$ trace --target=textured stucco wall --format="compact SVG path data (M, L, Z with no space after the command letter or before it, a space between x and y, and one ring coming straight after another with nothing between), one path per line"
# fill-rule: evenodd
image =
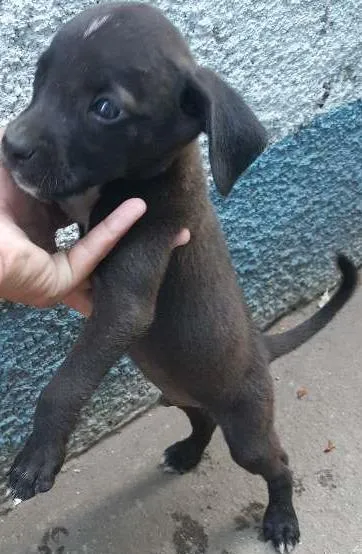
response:
M161 0L153 3L162 8L187 37L199 61L223 74L244 96L270 131L272 145L240 181L227 200L220 199L212 188L212 195L223 223L239 277L258 323L264 325L297 303L314 296L337 279L332 256L337 249L347 251L358 263L362 261L362 114L361 91L362 87L361 2L336 0L332 3L307 0L254 1L250 0L220 1ZM0 313L0 476L28 432L37 395L61 361L77 335L81 319L63 308L42 312L5 304ZM0 5L0 122L4 123L24 106L29 96L34 62L59 24L90 3L83 0L1 0ZM124 362L109 375L83 416L82 422L72 440L72 452L87 446L98 437L157 398L156 390L144 382L136 370Z
M197 0L158 0L150 3L161 8L186 36L199 62L217 70L239 89L252 104L275 140L295 131L321 109L325 111L360 96L362 85L361 29L362 23L361 0L258 0ZM33 64L38 54L49 42L53 33L61 23L77 12L93 3L88 0L3 0L0 4L1 50L0 68L2 101L0 107L0 121L4 122L24 105L29 95ZM330 95L324 100L327 91Z

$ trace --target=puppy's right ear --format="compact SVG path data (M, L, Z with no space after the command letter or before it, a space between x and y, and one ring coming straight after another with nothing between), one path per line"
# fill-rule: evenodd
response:
M198 67L196 72L188 77L182 100L182 109L191 116L200 119L200 129L208 135L209 143L209 155L212 172L215 183L221 193L227 195L237 179L265 148L267 141L265 129L238 93L231 88L219 77L213 72L205 68Z

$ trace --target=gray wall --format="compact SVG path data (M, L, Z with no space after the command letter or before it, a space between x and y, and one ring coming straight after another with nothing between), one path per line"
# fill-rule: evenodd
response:
M336 0L332 3L306 0L251 1L162 0L152 3L161 7L188 38L198 60L219 72L243 94L270 132L271 146L240 181L226 200L221 200L210 187L225 230L239 278L258 324L263 326L292 307L315 296L337 280L333 259L335 250L347 251L358 262L362 262L362 104L360 100L362 87L361 2ZM63 308L41 311L5 304L0 311L0 476L28 432L37 395L61 361L77 335L81 318ZM0 88L1 92L0 117L2 124L24 107L29 96L35 60L58 26L89 3L82 0L3 0L0 4ZM88 446L100 436L143 409L157 398L157 391L143 380L137 371L125 361L111 372L87 409L72 440L72 453Z

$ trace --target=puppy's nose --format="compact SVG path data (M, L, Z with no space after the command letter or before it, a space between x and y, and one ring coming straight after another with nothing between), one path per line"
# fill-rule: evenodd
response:
M2 144L3 150L6 156L11 160L18 162L22 162L30 160L33 156L35 152L35 149L30 138L21 129L13 128L9 126L4 135L2 140Z

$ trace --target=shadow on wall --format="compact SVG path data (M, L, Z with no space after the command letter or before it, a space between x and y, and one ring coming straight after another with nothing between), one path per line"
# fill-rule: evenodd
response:
M294 306L312 298L334 283L338 277L334 265L335 251L347 252L357 263L362 264L362 101L356 101L315 119L310 125L268 149L234 188L228 199L220 199L212 187L212 196L223 224L239 278L254 316L261 328ZM29 431L37 396L68 351L78 332L81 318L63 307L42 311L3 304L0 313L0 482L16 451ZM90 446L94 441L157 400L157 390L146 382L130 363L124 360L106 378L84 414L72 440L70 451L74 453Z

